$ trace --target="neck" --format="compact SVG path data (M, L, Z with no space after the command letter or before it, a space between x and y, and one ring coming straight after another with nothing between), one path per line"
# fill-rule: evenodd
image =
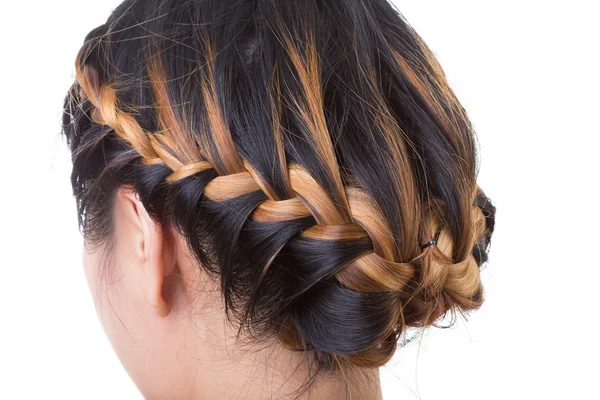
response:
M169 378L153 383L162 386L157 397L144 393L148 399L174 398L196 400L214 400L238 398L249 399L350 399L381 400L381 394L378 369L358 369L336 373L321 372L315 376L310 371L310 365L305 352L292 351L277 342L259 339L242 343L237 338L237 328L228 323L225 313L219 283L209 277L191 262L185 251L181 250L182 257L178 260L184 284L179 285L181 294L172 297L174 306L168 317L171 337L165 339L177 349L170 364L163 366L168 370ZM168 393L168 397L160 397Z
M362 371L360 379L343 380L339 376L322 372L311 380L308 366L302 356L279 347L274 346L268 349L263 349L240 355L235 349L224 357L217 356L210 360L201 361L189 393L189 399L230 399L234 398L255 399L327 399L336 400L358 398L368 400L381 400L378 370ZM222 351L214 351L214 355L218 354L223 355Z
M249 400L270 398L285 399L354 399L377 400L381 399L378 369L363 369L346 372L345 380L340 374L321 372L315 377L310 373L309 364L305 353L288 350L278 343L254 342L242 345L235 337L234 328L228 325L221 307L209 311L205 306L199 319L202 326L195 325L193 342L186 346L191 361L189 365L194 372L188 383L189 389L187 398L195 400L244 398ZM307 390L301 390L309 382Z

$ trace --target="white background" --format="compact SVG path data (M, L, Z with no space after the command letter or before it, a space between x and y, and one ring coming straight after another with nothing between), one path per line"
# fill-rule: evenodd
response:
M490 261L483 272L487 300L481 309L449 330L428 330L422 340L403 348L382 372L384 399L599 399L599 329L598 178L600 63L600 5L598 1L505 1L397 0L396 4L437 55L452 85L475 125L481 147L480 184L498 208ZM73 78L73 61L86 33L103 22L119 1L113 0L3 1L0 33L1 192L0 197L0 399L140 399L139 395L115 356L96 317L80 263L81 242L76 223L76 212L69 185L70 156L59 134L62 99Z

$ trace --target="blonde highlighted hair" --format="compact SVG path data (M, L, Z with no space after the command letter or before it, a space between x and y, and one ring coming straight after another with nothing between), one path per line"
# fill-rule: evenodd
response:
M486 259L494 224L495 209L477 183L476 145L473 128L432 52L399 13L386 0L253 0L162 1L124 1L104 24L90 32L76 58L76 80L66 97L63 128L73 153L72 185L78 202L81 227L88 241L101 243L111 239L111 202L120 186L132 185L153 217L162 224L174 224L184 236L202 268L219 278L228 313L244 332L276 338L290 348L307 352L321 369L337 370L354 366L379 367L389 360L407 326L430 326L449 312L476 310L484 300L479 269Z

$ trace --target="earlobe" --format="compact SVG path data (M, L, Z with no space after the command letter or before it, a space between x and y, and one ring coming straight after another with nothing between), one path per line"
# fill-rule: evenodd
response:
M163 289L164 279L155 279L151 278L148 287L148 301L154 309L156 313L159 317L165 317L170 313L171 307L169 303L167 303L163 294Z
M142 207L141 213L142 223L142 228L144 232L144 246L146 257L146 264L145 268L147 275L148 301L155 310L158 316L163 317L167 316L171 309L171 304L165 292L167 277L173 273L175 257L170 250L171 248L168 233L161 226L156 224Z
M150 304L155 310L156 314L161 317L165 317L170 313L172 305L166 293L167 277L173 272L174 268L172 261L175 258L170 255L168 239L162 231L162 227L158 226L148 218L148 224L147 228L149 232L148 238L146 242L146 269L148 276L147 284L148 290L147 297Z
M140 236L136 240L136 252L141 252L144 283L147 287L146 300L159 317L166 317L170 312L172 307L170 298L167 294L168 290L167 277L174 272L176 265L176 259L167 230L162 227L152 220L140 200L134 192L122 192L121 194L129 204L129 211L133 214L130 218L134 220L136 228L140 230L135 234Z

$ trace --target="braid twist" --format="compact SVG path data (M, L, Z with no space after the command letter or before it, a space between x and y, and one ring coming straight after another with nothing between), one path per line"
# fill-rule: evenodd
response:
M376 29L374 20L362 21L372 35L346 37L347 32L333 30L337 45L351 44L340 53L356 56L353 66L318 35L318 27L306 25L311 11L281 5L278 11L263 3L254 13L232 13L213 31L198 22L181 32L161 19L142 18L181 41L177 55L192 47L188 58L196 57L193 69L176 64L185 84L174 83L167 72L183 57L169 57L156 38L131 44L148 50L141 60L117 61L119 39L128 38L126 13L143 12L135 6L117 10L111 22L89 33L76 61L76 82L66 98L64 125L73 150L73 183L84 224L100 237L110 229L97 223L110 200L110 188L132 184L152 216L164 223L173 222L184 235L201 265L219 276L227 308L249 332L272 333L290 348L313 351L320 367L330 369L345 365L380 366L390 359L406 326L429 326L450 310L476 310L484 300L478 269L486 260L496 211L475 181L475 167L471 128L431 52L410 28L383 13ZM238 23L249 15L262 16L249 33ZM377 46L381 72L366 55ZM148 79L136 89L130 78L146 74ZM232 38L238 41L238 53L222 44ZM369 6L360 1L367 13L379 12L380 3ZM184 103L202 104L196 108L176 105L177 95ZM193 18L210 20L211 16L192 10ZM361 16L349 11L348 18L353 27ZM117 66L131 69L143 64L143 71L122 72ZM92 168L90 160L100 160L101 168ZM265 43L261 53L256 51L258 39ZM237 26L229 33L224 26ZM436 237L434 244L420 248Z

